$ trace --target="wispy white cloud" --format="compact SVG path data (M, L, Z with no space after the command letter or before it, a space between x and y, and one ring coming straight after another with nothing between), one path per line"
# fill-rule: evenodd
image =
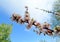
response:
M21 14L21 15L24 15L24 12L25 12L25 8L24 8L27 5L29 7L29 12L32 18L36 19L37 21L44 22L44 21L50 20L50 18L52 16L48 15L48 13L45 12L42 12L43 11L37 10L35 9L35 7L42 8L42 9L52 10L52 5L54 0L5 0L3 1L3 0L0 1L1 2L1 6L4 7L6 11L8 12L9 15L11 15L14 12ZM48 17L49 17L49 18ZM50 22L50 21L49 22Z

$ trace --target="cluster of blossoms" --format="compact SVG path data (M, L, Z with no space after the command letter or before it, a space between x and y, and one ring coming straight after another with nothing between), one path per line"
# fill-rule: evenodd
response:
M51 28L50 30L50 24L46 22L43 23L45 24L41 24L32 18L33 19L30 19L30 15L28 11L28 7L26 5L25 9L26 7L25 15L23 19L22 16L18 15L20 14L13 13L12 18L11 16L12 21L16 21L16 22L21 24L28 23L27 25L27 29L30 29L32 26L33 25L39 30L32 30L35 32L40 35L42 32L45 36L45 34L49 35L53 35L56 34L60 35L60 26L56 26L53 31Z

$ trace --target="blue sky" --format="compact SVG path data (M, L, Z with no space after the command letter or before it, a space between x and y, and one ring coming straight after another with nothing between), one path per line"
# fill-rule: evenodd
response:
M14 24L13 25L13 27L12 32L10 37L12 42L39 42L40 40L44 40L44 39L48 42L55 42L55 39L52 39L54 38L46 35L47 36L42 35L44 34L38 35L32 31L34 30L32 29L29 30L29 32L26 28L26 26L27 25L23 24L22 25L15 22L12 22L10 19L10 18L13 12L14 13L15 12L23 16L24 16L25 10L24 6L25 8L26 4L29 8L29 12L31 16L31 18L33 18L39 22L42 23L46 21L47 22L51 24L52 24L51 21L51 17L52 19L51 15L45 12L38 10L34 9L37 7L41 9L52 10L52 5L54 1L55 0L0 0L0 23ZM34 28L33 26L32 28Z

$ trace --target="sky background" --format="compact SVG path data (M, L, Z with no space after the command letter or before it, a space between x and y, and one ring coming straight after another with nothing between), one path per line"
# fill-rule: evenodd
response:
M10 18L11 16L14 12L21 15L23 17L24 17L25 11L25 6L28 6L29 8L30 17L35 19L37 21L41 23L41 24L45 22L47 22L51 24L53 23L51 22L52 16L50 15L53 15L49 13L49 14L40 10L34 9L37 8L49 10L52 10L53 6L52 7L54 0L0 0L0 23L14 24L13 25L13 27L12 32L10 37L12 42L39 42L40 40L44 40L44 39L48 42L55 42L56 41L56 37L55 40L53 37L49 36L45 35L47 36L42 35L44 34L38 35L32 31L34 30L32 29L28 30L27 31L26 26L27 25L23 24L22 25L15 22L12 22ZM36 27L31 27L34 28Z

